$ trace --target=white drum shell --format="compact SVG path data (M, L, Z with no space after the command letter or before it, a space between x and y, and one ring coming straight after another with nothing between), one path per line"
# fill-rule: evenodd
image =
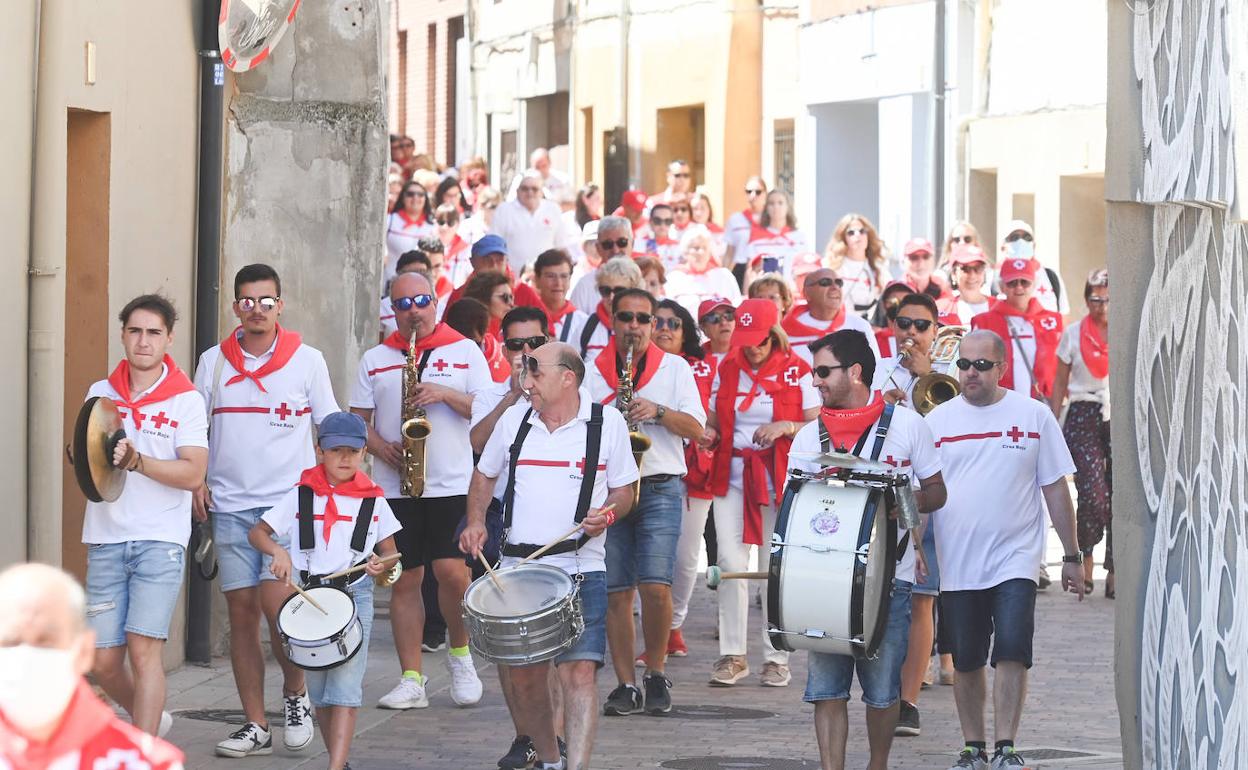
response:
M318 586L306 589L306 593L324 609L323 613L298 594L294 594L284 602L278 614L277 623L285 652L293 664L307 670L325 670L341 665L352 658L363 645L362 624L357 614L354 601L347 591L331 586Z
M550 660L572 647L585 630L578 589L573 579L560 569L549 565L526 564L496 571L495 576L503 587L500 591L489 574L478 579L468 588L462 605L463 615L473 651L492 662L510 665L528 665Z

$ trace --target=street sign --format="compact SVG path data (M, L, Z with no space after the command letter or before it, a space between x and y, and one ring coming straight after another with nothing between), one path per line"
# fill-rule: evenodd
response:
M219 33L222 60L229 69L235 72L249 71L264 61L292 23L300 4L300 0L222 0L219 21Z

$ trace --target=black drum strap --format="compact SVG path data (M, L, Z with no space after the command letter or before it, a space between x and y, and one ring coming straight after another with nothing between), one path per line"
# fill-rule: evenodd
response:
M586 356L589 344L597 327L601 322L596 312L590 316L585 325L580 336L580 354L583 359Z
M357 553L364 553L375 504L375 498L363 498L355 522L351 542L351 550Z
M298 508L299 550L304 551L312 551L315 547L313 500L314 496L312 488L306 485L298 485Z
M531 407L526 410L516 436L509 449L509 473L503 499L503 509L504 513L503 528L504 534L510 530L512 522L516 472L520 453L523 443L532 427L530 421L533 411Z
M574 314L568 314L564 316L562 329L559 336L559 340L566 343L570 334L571 324Z

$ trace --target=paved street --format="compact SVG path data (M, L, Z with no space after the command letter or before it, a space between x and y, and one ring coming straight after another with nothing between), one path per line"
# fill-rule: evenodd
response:
M753 675L731 689L710 688L705 682L718 649L713 639L714 593L700 585L685 629L691 655L668 663L678 710L668 717L602 718L595 753L594 768L669 768L695 770L718 768L817 768L817 751L811 723L813 709L800 701L805 677L805 653L793 655L793 685L777 689L760 687ZM1038 595L1036 656L1019 744L1034 768L1121 768L1117 710L1114 702L1112 646L1113 603L1103 598L1103 572L1098 568L1096 593L1082 604L1053 588ZM444 652L429 656L430 709L402 712L362 708L351 760L355 770L394 768L492 768L511 740L512 730L492 666L480 663L486 694L477 708L457 709L449 698ZM212 757L212 746L227 733L227 724L204 717L238 718L238 705L228 660L217 660L212 667L187 667L170 675L170 707L178 717L169 738L187 752L188 768L318 768L327 765L319 735L313 749L298 755L285 753L276 734L273 756L232 761ZM895 740L891 766L895 768L946 768L960 743L951 687L934 686L921 696L922 736ZM384 595L379 595L378 618L372 643L364 701L371 704L392 685L398 669L391 638ZM851 722L849 767L864 767L867 759L862 707L856 691L850 707ZM598 679L602 697L616 684L606 668ZM755 639L751 637L750 666L755 672L761 664ZM274 697L280 687L271 665L267 692ZM1054 536L1050 538L1050 563L1061 557Z

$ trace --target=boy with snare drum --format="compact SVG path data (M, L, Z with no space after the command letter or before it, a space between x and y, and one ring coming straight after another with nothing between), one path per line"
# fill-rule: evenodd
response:
M318 465L303 472L299 484L270 509L252 529L248 539L255 548L272 557L272 574L290 584L297 580L306 587L330 585L349 593L363 632L358 652L338 665L326 669L306 671L307 685L330 757L330 770L348 768L347 758L359 708L373 614L373 578L391 569L391 561L381 559L397 554L393 534L401 529L380 488L359 469L364 456L367 427L360 416L342 411L327 416L318 428ZM362 566L363 570L332 579L325 577L354 566Z

